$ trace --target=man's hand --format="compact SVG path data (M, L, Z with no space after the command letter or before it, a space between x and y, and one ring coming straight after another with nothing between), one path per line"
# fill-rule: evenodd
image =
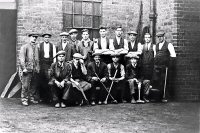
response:
M65 81L63 80L60 84L63 89L64 87Z
M92 77L92 80L98 81L98 78L96 77Z
M99 81L104 82L106 81L106 78L103 78Z
M79 59L80 64L84 64L84 60L83 59Z
M57 86L57 87L62 88L61 83L56 80L55 83Z
M29 70L25 69L24 68L23 73L28 73L28 71Z

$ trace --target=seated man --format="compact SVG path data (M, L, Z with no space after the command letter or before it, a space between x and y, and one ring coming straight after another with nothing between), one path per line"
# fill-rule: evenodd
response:
M135 98L135 89L139 87L141 87L141 83L139 79L139 68L137 66L137 62L138 56L131 55L133 56L129 56L130 60L130 65L129 63L126 67L126 72L125 76L128 81L130 89L131 97L131 102L132 104L136 103Z
M124 97L124 92L125 82L124 78L125 80L125 72L124 67L123 65L119 63L119 57L120 55L116 53L113 53L112 55L111 53L112 59L113 62L107 65L108 69L109 77L109 81L110 79L111 84L109 89L113 89L111 90L111 94L117 101L118 102L122 102Z
M66 52L62 50L62 51L57 52L56 56L55 56L57 60L54 64L53 62L50 68L50 80L49 84L52 90L53 94L53 101L56 103L55 106L57 108L61 107L64 108L67 106L64 103L64 99L63 97L66 91L68 91L68 90L71 85L70 78L71 72L71 68L69 63L65 62L65 58Z
M104 94L106 88L102 88L106 86L103 86L104 83L105 85L105 83L108 78L108 72L107 65L103 62L102 62L100 57L101 53L99 53L95 52L93 55L94 61L90 63L89 63L88 67L87 71L88 69L88 78L92 85L91 94L91 105L95 105L95 101L99 102L98 103L98 104L102 104L102 103L105 99L103 94ZM97 86L99 89L100 90L96 90Z
M80 91L86 91L90 89L91 88L91 84L86 81L87 77L86 78L87 74L87 71L83 60L83 56L81 54L77 53L76 53L73 55L73 59L71 63L71 69L72 69L70 81L72 82L72 86L73 88L72 88L73 90L72 91L74 95L74 93L77 94L73 96L79 97L80 93L79 91L79 93L76 91L79 90ZM81 103L79 104L82 104L82 98L80 99L78 99L78 101L81 100ZM74 88L76 88L78 90L76 90L73 89Z

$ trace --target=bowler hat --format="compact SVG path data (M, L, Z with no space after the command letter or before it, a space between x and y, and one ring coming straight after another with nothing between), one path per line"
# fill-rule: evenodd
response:
M50 38L52 35L48 33L44 33L43 35L42 33L42 37L46 36L47 34Z

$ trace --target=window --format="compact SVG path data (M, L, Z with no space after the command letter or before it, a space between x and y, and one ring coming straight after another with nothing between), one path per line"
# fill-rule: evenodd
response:
M63 22L64 28L65 30L69 29L74 28L78 29L80 31L84 28L88 28L90 31L90 38L97 37L97 35L98 29L101 23L102 11L101 7L102 1L103 0L67 0L69 1L64 1L64 5L63 9L64 11L63 18L64 18Z

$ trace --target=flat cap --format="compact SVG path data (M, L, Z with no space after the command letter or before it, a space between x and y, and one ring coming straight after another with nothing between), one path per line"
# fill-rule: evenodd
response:
M99 29L107 29L107 27L102 25L100 25Z
M33 37L38 37L40 35L37 33L32 33L28 34L28 37L35 36Z
M165 32L164 31L161 31L157 32L156 36L159 37L161 37L165 35Z
M135 31L131 31L127 32L128 35L133 34L133 35L137 35L137 32Z
M78 30L74 29L71 29L69 32L69 34L76 33L78 33Z
M89 34L89 30L87 29L83 29L82 32L88 32Z
M121 55L117 52L113 52L113 54L112 52L110 56L113 57L119 57Z
M47 34L50 38L52 35L48 33L44 33L43 35L42 33L42 37L46 36Z
M64 55L65 57L66 53L64 50L61 50L57 52L54 58L60 55Z
M127 54L126 57L132 59L132 58L136 59L140 59L138 58L140 57L134 54Z
M97 51L97 50L91 55L93 56L97 56L100 55L98 56L102 55L102 52L101 51Z
M73 56L73 58L83 59L83 56L79 53L75 53Z
M63 32L59 34L61 35L59 36L69 36L69 33L65 32Z

